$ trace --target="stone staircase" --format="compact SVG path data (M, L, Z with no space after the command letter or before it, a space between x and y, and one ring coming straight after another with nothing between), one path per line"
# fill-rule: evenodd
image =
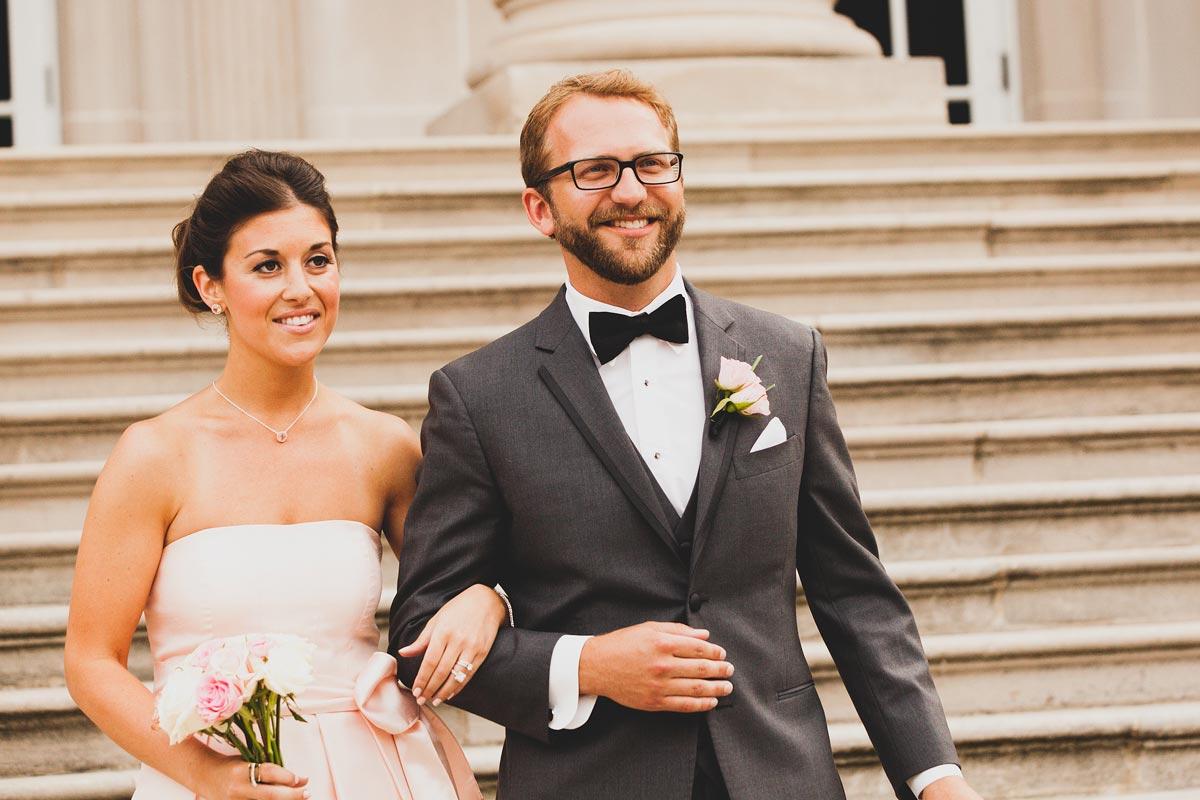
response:
M1200 796L1200 160L1200 123L1029 126L1013 130L841 131L710 135L687 141L689 221L680 257L687 275L705 289L812 323L823 331L830 349L830 380L885 561L914 608L969 779L988 798L1175 800ZM63 688L61 651L75 546L92 483L120 430L203 387L220 367L224 347L219 330L196 324L173 300L169 231L233 144L0 153L0 798L104 799L129 796L132 763L82 717ZM321 379L365 403L420 423L429 371L534 316L563 280L557 249L527 227L520 209L515 147L510 139L466 138L353 145L293 144L328 175L342 227L343 303L339 328L318 366ZM798 615L850 798L872 800L891 795L799 594ZM449 708L444 714L459 733L485 786L495 778L498 728ZM139 638L130 657L135 673L150 677L145 641Z

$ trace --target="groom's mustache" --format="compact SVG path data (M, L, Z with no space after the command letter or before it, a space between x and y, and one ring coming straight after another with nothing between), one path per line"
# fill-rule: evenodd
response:
M588 221L589 227L594 229L600 225L623 218L632 217L643 217L654 220L658 220L666 217L670 211L664 206L647 203L631 208L614 207L597 211L590 215Z

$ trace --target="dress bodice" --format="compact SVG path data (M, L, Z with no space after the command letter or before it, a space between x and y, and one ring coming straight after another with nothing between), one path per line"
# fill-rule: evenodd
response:
M147 631L154 664L155 688L159 689L172 667L205 640L247 633L292 634L305 637L316 645L313 683L297 697L301 707L319 712L330 699L349 697L359 669L379 647L379 633L375 619L380 597L381 535L363 523L346 519L290 524L252 524L207 528L172 542L164 550L145 610Z

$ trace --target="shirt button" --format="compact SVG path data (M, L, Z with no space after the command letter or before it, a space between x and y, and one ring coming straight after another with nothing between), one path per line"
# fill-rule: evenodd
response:
M644 379L644 386L648 387L650 385L650 381L648 379Z
M655 460L660 460L662 455L661 452L655 452L653 456Z

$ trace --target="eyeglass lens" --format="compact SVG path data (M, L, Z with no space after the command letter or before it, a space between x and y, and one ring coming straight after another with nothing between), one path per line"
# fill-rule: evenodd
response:
M620 161L612 158L597 158L578 161L573 168L573 178L580 189L598 189L611 187L619 183ZM672 153L646 154L636 159L634 166L635 174L642 183L650 185L672 183L678 179L681 165L679 157Z

